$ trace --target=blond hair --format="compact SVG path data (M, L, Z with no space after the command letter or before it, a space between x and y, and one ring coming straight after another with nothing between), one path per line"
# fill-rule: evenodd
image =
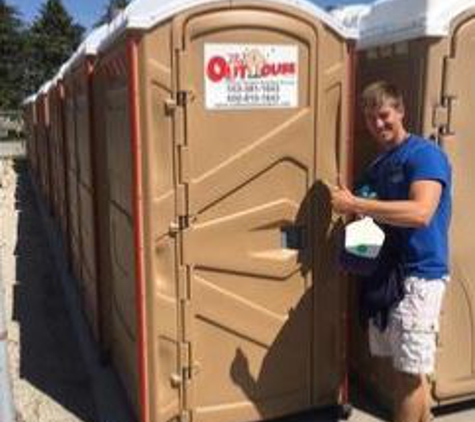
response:
M361 106L364 111L380 108L385 105L390 105L399 110L404 110L403 96L399 88L394 84L384 81L376 81L365 87L361 96Z

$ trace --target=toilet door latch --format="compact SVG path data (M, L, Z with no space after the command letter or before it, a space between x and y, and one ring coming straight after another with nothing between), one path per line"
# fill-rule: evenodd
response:
M305 247L305 233L304 226L296 225L289 225L281 227L281 247L285 249L299 250L303 250Z

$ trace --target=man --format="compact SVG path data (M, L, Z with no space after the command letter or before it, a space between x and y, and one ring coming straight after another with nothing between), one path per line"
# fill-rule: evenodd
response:
M433 372L440 310L449 272L448 263L448 232L451 210L451 169L445 153L434 143L407 132L403 122L405 112L402 96L397 87L386 82L376 82L366 88L361 98L367 128L379 146L380 154L366 171L365 189L377 194L375 198L371 195L361 197L354 195L345 186L331 187L331 199L334 210L341 214L370 216L389 233L393 249L397 252L398 282L401 287L402 297L395 296L392 305L387 307L387 322L381 326L375 318L369 320L369 330L370 350L372 355L390 357L395 371L394 422L426 422L431 420L428 376Z

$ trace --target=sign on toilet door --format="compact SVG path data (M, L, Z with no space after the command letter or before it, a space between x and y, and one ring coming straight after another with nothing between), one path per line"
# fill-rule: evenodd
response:
M210 110L227 110L265 108L294 108L298 106L298 47L290 45L243 44L204 44L204 60L205 98L206 108Z

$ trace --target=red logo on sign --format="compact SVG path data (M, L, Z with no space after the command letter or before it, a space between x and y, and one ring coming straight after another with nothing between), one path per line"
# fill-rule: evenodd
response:
M206 71L209 79L213 82L218 83L225 79L231 80L238 79L242 79L263 78L279 76L292 75L296 74L296 64L293 62L279 62L273 63L266 61L262 54L257 50L251 50L240 57L236 54L228 59L222 56L212 56L208 63Z

